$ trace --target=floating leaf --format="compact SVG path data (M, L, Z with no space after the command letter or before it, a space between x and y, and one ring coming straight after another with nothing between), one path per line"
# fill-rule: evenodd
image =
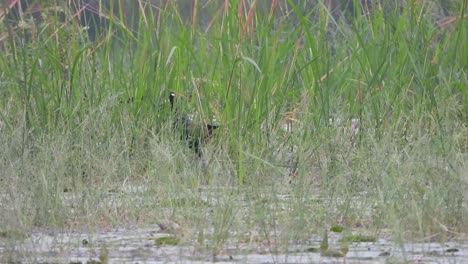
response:
M171 245L173 246L177 245L180 241L180 238L173 236L166 236L164 237L160 237L155 239L156 245L161 246L169 245L170 247Z

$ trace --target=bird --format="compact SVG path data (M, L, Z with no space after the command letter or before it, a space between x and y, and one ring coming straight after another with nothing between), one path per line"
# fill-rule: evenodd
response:
M171 111L174 116L174 120L172 126L173 131L180 134L180 139L187 142L190 149L193 149L200 158L202 155L202 145L212 136L215 131L220 126L216 125L208 124L203 122L197 123L194 115L188 114L184 115L178 112L177 108L175 106L175 99L176 95L175 92L170 92L169 96L169 100L171 105Z

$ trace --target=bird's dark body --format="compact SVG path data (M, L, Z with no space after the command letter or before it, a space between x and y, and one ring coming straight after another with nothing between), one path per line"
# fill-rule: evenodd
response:
M187 142L189 147L195 151L198 156L202 156L202 152L201 148L204 143L208 139L212 136L214 132L219 126L209 124L205 124L202 122L196 123L196 120L187 115L181 115L174 107L175 93L171 92L169 97L171 105L171 110L174 114L173 130L178 133L180 133L180 139Z

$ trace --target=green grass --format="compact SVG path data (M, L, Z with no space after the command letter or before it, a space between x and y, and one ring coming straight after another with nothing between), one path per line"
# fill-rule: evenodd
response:
M281 250L292 241L305 241L308 237L334 225L350 228L363 227L375 233L385 228L404 241L438 234L468 231L467 188L467 155L466 98L468 89L466 1L452 1L445 14L435 1L398 5L374 6L367 15L332 15L324 2L295 5L295 1L280 2L273 17L260 6L252 12L250 1L231 1L231 9L224 10L213 2L192 7L187 18L174 1L162 7L164 12L144 6L129 8L111 6L100 15L107 25L92 42L75 16L76 10L67 6L51 6L41 13L42 20L33 20L28 12L13 22L6 9L0 17L0 88L0 223L4 233L29 230L36 227L67 228L123 225L136 222L144 226L169 218L194 231L185 236L202 234L203 242L216 253L229 243L267 241ZM208 121L214 115L221 126L199 160L171 130L172 119L168 99L170 90L186 97L178 101L180 109L198 114ZM359 132L352 131L352 118L359 121ZM280 126L292 122L292 132L284 132ZM138 192L129 192L129 187L142 187ZM252 230L256 236L244 237ZM118 10L112 16L107 10Z

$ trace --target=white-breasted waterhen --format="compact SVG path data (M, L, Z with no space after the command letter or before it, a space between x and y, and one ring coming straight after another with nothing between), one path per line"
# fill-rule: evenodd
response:
M173 131L180 134L180 138L188 143L189 148L193 149L200 158L202 154L202 147L205 143L213 134L215 130L219 128L219 126L206 123L200 119L198 123L196 118L194 115L184 114L179 113L175 105L175 100L176 94L170 91L169 98L171 106L171 111L174 115L174 119L172 127Z

